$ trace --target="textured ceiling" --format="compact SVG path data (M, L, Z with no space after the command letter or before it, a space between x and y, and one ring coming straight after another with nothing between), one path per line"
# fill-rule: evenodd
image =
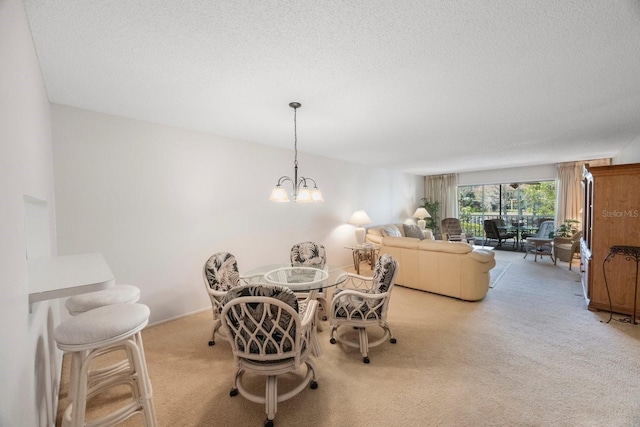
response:
M286 148L293 149L293 111L287 104L293 100L303 103L298 113L298 149L302 152L424 175L552 163L612 156L640 135L640 2L636 0L430 0L306 0L290 1L256 0L109 1L101 0L24 0L50 101L56 103Z

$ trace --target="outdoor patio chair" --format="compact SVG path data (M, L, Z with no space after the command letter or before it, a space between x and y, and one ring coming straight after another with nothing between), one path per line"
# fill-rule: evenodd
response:
M529 253L534 253L534 261L538 261L536 257L546 255L550 256L551 260L555 262L553 255L553 238L548 236L554 231L554 221L549 220L541 223L539 228L535 236L530 236L525 239L524 246L525 253L524 258L526 258Z
M513 240L513 246L515 249L516 243L516 233L506 231L506 229L499 229L497 219L489 219L484 221L485 239L485 245L486 241L495 240L498 242L497 247L501 247L503 241L506 241L510 239Z

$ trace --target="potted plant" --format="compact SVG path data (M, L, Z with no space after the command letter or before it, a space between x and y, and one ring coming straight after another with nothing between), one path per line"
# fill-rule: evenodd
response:
M556 259L565 262L569 262L571 267L572 258L575 253L579 253L581 233L578 230L577 224L579 224L578 220L567 219L553 232L554 246L554 255Z
M578 230L577 224L579 224L579 220L570 219L566 219L553 233L551 237L556 238L554 237L559 237L568 238L574 235Z
M438 223L438 219L439 201L431 201L426 198L422 198L421 200L422 206L430 213L430 218L426 218L426 228L432 229L434 234L437 239L438 228L439 230Z

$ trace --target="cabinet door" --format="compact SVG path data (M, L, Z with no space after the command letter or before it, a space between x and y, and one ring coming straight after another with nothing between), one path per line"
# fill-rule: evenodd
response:
M587 252L586 248L583 243L581 246L581 254L580 252L581 260L581 266L580 264L581 272L581 282L585 299L589 303L591 296L590 287L591 289L591 284L589 281L590 262L590 258Z
M591 256L589 272L591 286L589 290L590 308L605 310L612 309L616 313L632 314L635 303L635 286L636 264L620 254L605 262L612 246L640 246L640 220L638 210L640 206L640 192L632 190L640 187L640 173L616 173L615 169L597 173L593 170L593 192L591 222Z

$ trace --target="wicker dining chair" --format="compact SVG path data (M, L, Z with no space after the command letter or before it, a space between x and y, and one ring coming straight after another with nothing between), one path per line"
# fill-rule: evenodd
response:
M399 263L388 254L383 254L377 259L373 277L367 277L349 273L344 273L336 279L338 283L332 299L330 311L331 337L330 341L332 345L338 342L346 346L360 349L365 364L371 362L368 356L369 348L382 344L388 339L393 344L397 343L387 323L387 312L392 290L394 286L399 266ZM384 332L382 336L373 342L369 342L368 328L382 328ZM341 332L357 330L359 339L358 343L352 341L347 335Z
M299 314L297 296L290 290L281 286L267 285L241 285L230 290L223 300L223 309L221 315L237 368L230 396L241 395L252 402L265 404L266 419L265 426L272 426L277 410L277 404L293 397L310 385L311 390L317 388L316 367L312 358L316 311L318 302L313 300L308 303L304 313ZM303 364L307 367L302 380L285 393L278 393L278 376L299 371ZM251 387L245 387L243 380L245 374L266 377L265 394L256 394Z
M308 241L295 244L291 249L290 256L291 266L311 267L319 269L326 269L326 254L324 246L318 243ZM319 308L322 312L322 320L327 320L328 306L325 291L318 291L316 297L319 303ZM304 300L308 298L308 293L298 293L299 298Z
M219 331L221 324L220 314L222 310L222 301L229 290L240 284L240 276L235 256L227 252L219 252L212 255L205 263L203 267L203 277L206 289L212 305L213 321L213 328L211 338L207 345L212 346L215 344L215 336Z

